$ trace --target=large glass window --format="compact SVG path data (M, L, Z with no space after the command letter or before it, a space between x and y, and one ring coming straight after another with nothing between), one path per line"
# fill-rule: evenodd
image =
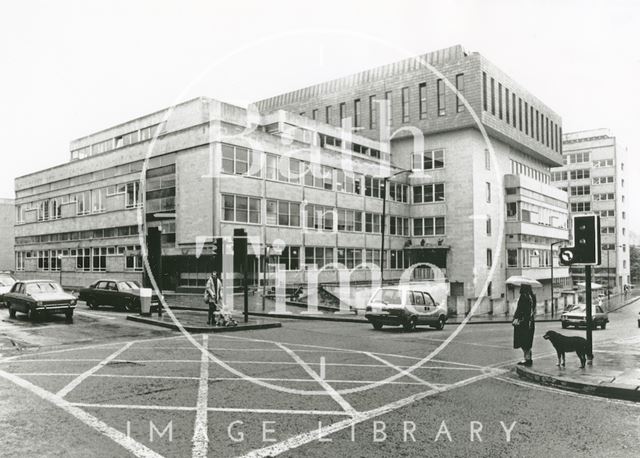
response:
M425 218L414 218L414 236L424 236L445 235L445 217L427 217Z
M260 199L244 196L222 194L223 212L223 221L252 223L259 224L260 222Z
M437 183L433 184L429 184L418 186L413 186L413 203L419 204L422 203L426 203L443 202L445 199L445 192L443 183Z

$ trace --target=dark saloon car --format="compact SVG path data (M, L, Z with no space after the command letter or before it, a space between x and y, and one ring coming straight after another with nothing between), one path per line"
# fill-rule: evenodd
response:
M131 312L135 312L139 311L141 306L140 299L140 284L134 281L120 280L106 280L102 279L95 282L88 287L80 290L79 295L79 299L85 301L88 307L93 309L103 305L111 306ZM160 306L158 297L154 292L151 299L151 310L156 309Z
M73 295L66 293L58 283L48 280L30 280L16 282L8 293L4 294L4 300L9 310L10 317L15 318L17 312L25 313L29 319L33 320L40 315L49 314L57 314L64 313L68 321L72 321L74 311L76 304L76 299Z

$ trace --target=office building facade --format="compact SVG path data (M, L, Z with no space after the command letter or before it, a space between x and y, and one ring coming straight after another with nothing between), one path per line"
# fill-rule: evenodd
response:
M0 199L0 271L14 271L14 213L15 215L13 199Z
M444 269L451 286L450 307L460 313L467 311L478 298L482 301L480 312L502 313L515 305L518 290L504 285L510 275L526 275L539 280L545 288L538 291L539 301L551 301L551 243L567 239L567 195L550 186L550 168L561 164L562 128L559 116L478 53L469 53L459 45L270 98L256 103L261 111L282 109L338 126L344 126L372 139L389 140L390 160L393 165L414 172L393 179L409 186L408 217L412 223L409 237L390 237L390 247L414 254L413 259L436 264ZM555 281L559 289L569 285L568 269L557 265L556 256ZM444 228L439 234L431 231L431 218L442 218ZM416 151L416 135L424 139L423 151ZM491 147L482 136L486 131Z
M217 257L213 256L214 237L233 235L234 229L244 228L250 237L249 272L254 284L278 268L289 284L303 284L312 276L334 284L346 278L359 282L371 281L384 257L385 280L397 281L409 266L419 264L412 277L429 280L437 269L449 282L451 313L466 313L479 298L482 312L504 313L515 307L518 289L504 285L509 275L531 275L546 286L538 292L541 305L550 294L550 242L568 239L566 193L550 185L550 167L561 165L561 121L559 116L477 53L470 54L458 46L261 101L247 110L202 97L71 142L71 162L16 179L16 267L24 277L62 274L75 286L106 275L140 279L145 241L139 233L159 236L161 251L160 282L165 289L200 291ZM568 269L559 267L554 271L559 283L568 281ZM380 252L383 221L385 229L385 252ZM420 59L438 70L437 74L421 64ZM278 245L277 255L262 258Z
M625 181L625 151L607 129L596 129L585 131L563 134L563 166L553 169L552 176L553 184L569 194L570 211L572 215L590 213L601 215L602 264L594 268L593 281L609 288L614 292L622 292L626 284L630 283L630 242L628 229L629 207ZM571 267L571 275L574 283L584 282L584 267Z

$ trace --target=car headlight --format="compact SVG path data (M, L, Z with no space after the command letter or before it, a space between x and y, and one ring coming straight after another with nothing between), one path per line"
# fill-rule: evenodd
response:
M71 306L75 306L77 304L77 300L73 299L75 300L71 300L70 303Z

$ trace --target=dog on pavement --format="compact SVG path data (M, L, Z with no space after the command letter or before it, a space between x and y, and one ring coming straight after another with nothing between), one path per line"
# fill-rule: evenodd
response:
M575 351L579 358L581 363L581 368L584 368L587 358L589 359L589 363L591 364L594 355L588 351L587 339L576 336L566 336L551 330L546 332L543 338L550 341L555 349L557 354L558 360L557 366L565 366L565 353Z

